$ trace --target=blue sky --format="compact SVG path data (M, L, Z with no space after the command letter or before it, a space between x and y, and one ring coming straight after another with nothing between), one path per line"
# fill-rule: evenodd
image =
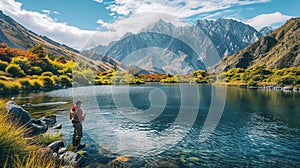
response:
M272 26L275 28L281 25L287 20L292 17L300 17L300 11L298 8L300 5L300 0L290 0L286 1L280 0L138 0L42 0L2 0L0 3L0 9L6 14L16 20L27 28L39 34L48 36L58 42L66 44L77 49L87 48L99 44L105 45L112 41L120 38L127 32L131 32L135 33L144 27L161 19L178 26L195 23L197 19L217 19L221 17L232 18L243 22L249 24L257 29L267 26Z

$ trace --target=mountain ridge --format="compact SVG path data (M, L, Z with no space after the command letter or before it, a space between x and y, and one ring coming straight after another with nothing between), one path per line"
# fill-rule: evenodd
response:
M138 66L143 69L153 72L166 73L173 73L177 72L181 74L189 73L194 70L205 69L212 66L220 60L224 55L228 55L234 53L250 44L260 36L259 32L252 27L241 22L230 19L219 19L215 21L204 20L202 21L198 20L196 24L181 27L177 27L170 23L160 20L158 22L149 25L137 33L122 37L120 40L112 42L107 46L99 46L90 50L112 57L128 66ZM238 25L238 30L236 30L235 25ZM148 51L138 51L146 49ZM245 36L243 32L247 32ZM161 51L157 51L158 47Z
M233 55L228 57L224 57L221 61L214 66L215 71L225 71L232 68L245 68L250 67L256 65L265 65L269 68L286 68L300 65L300 18L293 18L288 20L285 24L266 36L261 37L259 40Z
M76 50L66 45L56 42L48 37L39 35L30 30L27 29L23 26L14 20L10 17L6 15L0 10L0 42L4 42L9 46L15 48L20 48L26 50L35 46L43 42L44 49L48 53L50 57L68 60L71 60L85 64L95 70L108 70L113 68L113 65L110 65L102 61L96 61L88 58L82 55Z

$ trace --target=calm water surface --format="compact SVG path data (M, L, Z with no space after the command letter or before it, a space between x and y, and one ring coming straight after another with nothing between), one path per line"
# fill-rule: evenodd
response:
M300 92L284 92L261 90L254 90L235 88L221 88L226 90L225 107L217 126L207 140L202 140L200 134L210 109L217 108L211 106L212 98L212 91L216 87L203 85L199 86L182 86L182 88L177 85L141 85L137 86L106 86L84 87L40 93L19 95L19 99L15 100L18 104L31 103L60 102L65 100L68 104L55 106L26 108L33 116L38 117L49 111L56 111L58 123L64 124L61 131L70 143L72 131L72 127L68 118L69 108L73 99L80 99L84 102L83 107L84 111L88 112L84 127L84 137L83 141L89 145L87 149L105 150L118 155L128 155L133 157L130 166L135 167L172 167L176 166L183 167L300 167ZM189 98L189 93L183 97L184 88L194 91ZM196 104L192 95L196 93L199 99ZM186 112L196 110L196 115L191 115ZM180 110L185 111L179 119ZM182 97L189 100L182 103ZM186 123L176 123L178 120ZM153 98L151 103L149 96Z

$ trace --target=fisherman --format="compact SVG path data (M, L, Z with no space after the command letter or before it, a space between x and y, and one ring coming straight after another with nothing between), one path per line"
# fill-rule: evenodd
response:
M85 147L85 144L81 145L80 142L83 134L82 133L82 121L84 121L85 120L86 112L83 116L83 112L81 108L82 102L80 101L76 101L75 105L73 105L70 111L70 119L72 122L74 130L72 142L73 148L74 146L75 151Z

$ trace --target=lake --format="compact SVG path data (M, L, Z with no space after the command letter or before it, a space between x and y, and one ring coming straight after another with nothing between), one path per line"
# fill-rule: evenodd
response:
M38 106L25 108L35 117L39 117L53 110L57 116L57 122L63 124L62 133L70 144L73 130L69 120L69 109L73 101L80 99L83 103L83 111L88 112L84 127L84 137L82 141L88 145L87 150L93 150L104 155L124 155L133 157L128 166L137 167L260 167L300 167L300 92L290 92L248 89L233 87L220 87L205 85L169 85L148 84L132 86L99 86L81 87L45 92L16 95L15 100L18 104L31 103L36 104L50 102L69 102L65 104L60 104L56 106ZM100 162L101 158L90 160L90 162Z

